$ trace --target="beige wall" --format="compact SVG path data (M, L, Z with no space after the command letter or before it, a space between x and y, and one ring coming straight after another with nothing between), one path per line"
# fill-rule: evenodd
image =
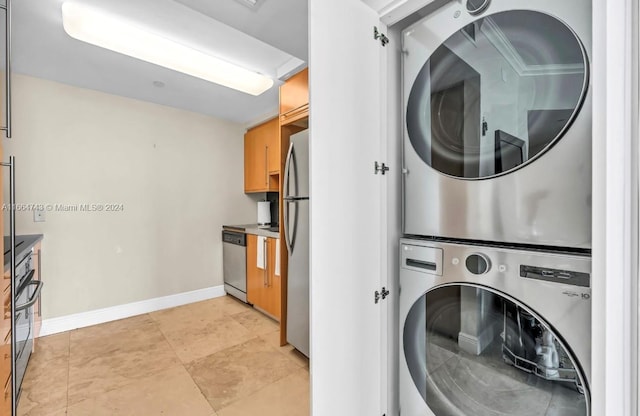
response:
M15 154L17 169L17 198L19 203L63 204L100 203L124 204L123 212L46 212L46 222L34 223L32 211L17 213L18 234L41 233L45 235L43 246L43 314L45 319L214 286L222 284L222 249L220 238L221 224L255 222L255 201L243 194L243 129L240 125L198 114L16 74L13 78L14 139L4 139L4 160ZM5 178L5 202L7 198L8 182Z

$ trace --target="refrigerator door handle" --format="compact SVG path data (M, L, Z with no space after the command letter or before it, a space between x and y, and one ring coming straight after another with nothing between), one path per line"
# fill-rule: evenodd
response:
M293 228L290 238L291 248L292 251L294 247L297 234L298 224L298 212L299 206L297 202L298 201L296 201L289 202L294 204Z
M283 188L283 195L285 199L290 196L288 192L289 190L289 179L291 160L293 153L293 143L290 143L285 163L284 179Z
M283 215L284 225L283 232L286 246L289 253L291 253L292 249L289 239L289 234L288 236L289 229L288 225L289 211L289 201L285 200L283 203L284 212Z
M284 181L282 193L284 194L283 203L284 201L284 215L284 240L287 245L287 249L290 254L293 249L289 235L289 201L286 199L290 197L289 192L289 172L291 168L291 158L293 154L293 142L289 146L289 151L287 151L287 159L284 165Z

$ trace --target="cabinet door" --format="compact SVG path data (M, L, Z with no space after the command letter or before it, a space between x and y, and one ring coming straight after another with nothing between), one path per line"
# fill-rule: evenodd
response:
M267 149L267 168L270 175L279 174L280 168L280 129L278 119L276 117L265 124L265 145ZM273 185L270 180L269 186L269 190L274 191L278 190L276 178L275 185L275 189L272 189Z
M4 386L2 396L0 400L0 416L12 416L12 386L11 377L9 376L4 383L5 384L0 384L0 386Z
M11 292L10 285L7 284L0 295L2 299L3 311L3 315L0 321L0 383L10 377L11 373ZM4 413L0 413L0 416L4 416Z
M277 117L247 131L245 135L245 170L245 192L257 192L278 191L278 184L280 165L279 126Z
M392 414L386 410L387 380L381 373L387 361L382 349L388 338L383 320L388 302L374 303L374 291L380 291L382 284L382 259L386 254L385 225L382 208L386 203L382 192L386 176L373 174L374 161L381 161L383 119L388 116L382 110L383 92L386 87L386 54L390 46L382 47L380 41L373 38L373 27L386 34L386 29L375 13L360 0L309 0L310 76L310 194L311 335L312 415L373 415Z
M280 276L276 276L276 272L275 268L276 264L276 245L277 239L271 238L267 238L267 256L268 260L267 265L267 275L266 286L264 289L264 300L263 309L268 313L278 320L280 319L280 305L281 301L280 284Z
M246 267L247 279L247 299L249 303L259 307L263 304L265 275L265 270L257 267L258 240L257 235L247 234L247 242L246 259L247 263Z
M249 234L247 237L247 300L252 304L276 319L280 319L280 276L275 275L276 238L266 238L263 249L265 251L266 263L264 269L258 268L257 263L258 241L258 236Z
M280 115L285 117L285 119L289 118L294 115L293 113L306 110L309 103L308 74L308 67L288 79L280 88Z
M11 272L7 270L4 274L1 286L0 297L2 300L2 319L0 319L0 388L5 388L2 392L2 398L0 398L0 416L11 416L11 321L11 292L10 281Z
M254 192L265 191L267 183L267 158L264 137L261 133L260 129L255 128L250 130L245 134L244 143L244 150L245 154L244 163L244 174L245 192Z

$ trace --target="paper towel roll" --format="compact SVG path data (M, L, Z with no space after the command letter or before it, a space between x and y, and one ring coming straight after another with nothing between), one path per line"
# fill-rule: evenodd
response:
M271 201L258 201L258 215L257 222L259 226L269 226L271 222L270 207Z

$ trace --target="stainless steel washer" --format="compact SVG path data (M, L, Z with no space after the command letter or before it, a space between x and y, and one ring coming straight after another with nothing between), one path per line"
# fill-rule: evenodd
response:
M591 2L586 0L469 0L448 3L403 31L404 171L404 234L482 241L587 249L591 247L591 92L589 85L589 57L591 53Z
M590 416L589 382L591 371L591 281L591 258L584 256L538 251L522 251L494 246L464 245L440 241L401 239L400 244L400 361L399 374L401 415L406 416L505 416Z

